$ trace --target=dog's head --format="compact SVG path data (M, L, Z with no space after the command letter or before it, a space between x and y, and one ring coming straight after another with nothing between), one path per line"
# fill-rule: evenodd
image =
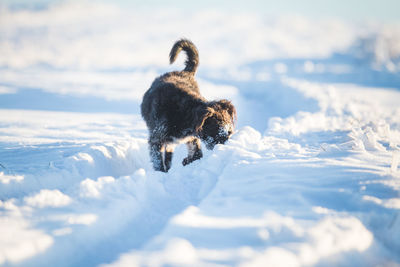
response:
M197 129L199 136L205 143L208 149L213 149L216 144L224 144L229 138L233 134L235 121L236 121L236 109L230 101L226 100L212 101L202 112Z

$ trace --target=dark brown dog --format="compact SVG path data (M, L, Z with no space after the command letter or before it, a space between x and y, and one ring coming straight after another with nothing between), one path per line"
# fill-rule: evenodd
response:
M188 155L181 164L186 165L202 157L202 152L200 146L200 139L206 144L207 149L213 149L216 144L224 144L232 134L234 129L234 123L236 119L236 112L235 108L230 101L226 100L214 101L209 102L200 95L198 85L194 77L196 71L199 63L198 51L192 42L183 38L175 43L170 53L170 63L172 64L181 50L185 51L187 55L187 59L185 63L185 69L182 71L176 71L167 73L155 79L150 88L145 94L141 106L141 113L146 123L149 130L149 140L150 156L155 170L166 172L170 169L173 151L176 144L186 142L188 149Z

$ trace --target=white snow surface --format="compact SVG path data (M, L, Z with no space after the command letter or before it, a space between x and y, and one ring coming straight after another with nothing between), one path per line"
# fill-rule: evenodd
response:
M360 23L331 19L321 20L293 16L265 17L260 14L230 13L221 11L137 10L104 3L72 1L36 9L0 8L0 174L0 265L5 266L400 266L400 28L398 24ZM175 152L171 170L166 174L154 171L149 160L146 128L139 111L141 97L156 76L168 71L183 68L184 56L173 66L168 66L168 54L173 42L182 37L190 38L200 50L200 65L197 76L203 95L209 99L230 98L237 108L238 120L235 135L224 145L217 145L213 151L204 150L203 159L184 167L180 164L186 153L185 145L179 146Z

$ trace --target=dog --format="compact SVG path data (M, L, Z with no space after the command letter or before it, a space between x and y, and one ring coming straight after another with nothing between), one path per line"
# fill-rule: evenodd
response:
M174 44L170 52L170 64L174 63L178 55L182 50L186 52L187 57L184 70L168 72L155 79L144 95L141 105L141 114L146 123L149 133L148 141L151 161L156 171L168 172L171 167L172 158L175 146L180 143L186 143L188 150L188 156L181 161L184 166L202 158L201 141L205 143L207 149L212 150L216 144L224 144L233 133L236 120L236 110L233 104L228 100L208 101L201 96L198 85L194 77L199 64L198 50L190 40L181 39Z

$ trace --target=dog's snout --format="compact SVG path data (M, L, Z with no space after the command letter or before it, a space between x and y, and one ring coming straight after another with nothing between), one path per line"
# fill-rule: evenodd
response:
M227 134L221 134L223 135L219 135L216 139L216 143L219 144L223 144L228 140L230 136Z

